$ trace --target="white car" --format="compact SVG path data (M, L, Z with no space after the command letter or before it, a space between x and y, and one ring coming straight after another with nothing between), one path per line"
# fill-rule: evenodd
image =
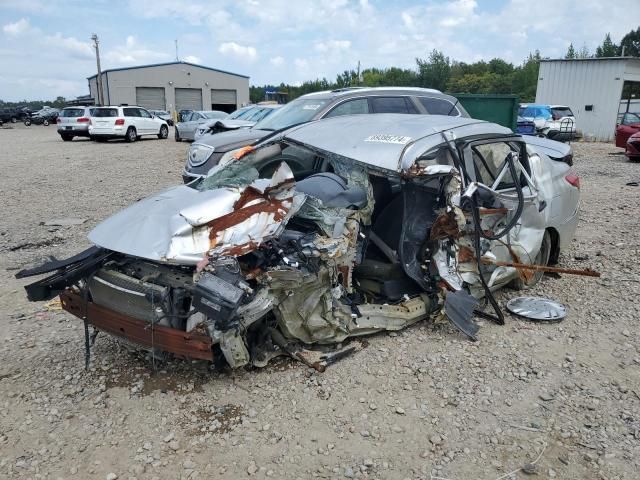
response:
M561 105L527 104L520 104L519 115L528 120L533 121L538 135L551 139L561 141L570 140L576 137L576 128L574 115L569 106Z
M168 125L166 121L154 116L146 109L136 106L109 106L105 107L97 107L93 110L89 127L89 135L92 140L103 141L114 138L123 138L128 142L134 142L144 135L154 135L161 139L166 139L168 136Z

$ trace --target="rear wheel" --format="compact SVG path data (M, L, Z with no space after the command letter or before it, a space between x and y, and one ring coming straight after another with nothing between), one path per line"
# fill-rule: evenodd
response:
M26 127L27 126L31 126L32 123L31 119L25 119L24 123Z
M45 119L43 122L44 127L45 126L49 126L49 120Z
M533 262L534 265L547 266L551 257L552 241L549 231L548 230L544 233L540 249ZM527 287L533 287L541 280L544 272L534 271L532 276L529 280L525 280L519 277L515 279L511 282L511 287L517 290L521 290Z
M16 123L17 121L18 120L14 117L11 118L11 123Z
M72 135L68 135L64 134L65 135L61 135L62 140L65 141L72 141L73 137Z
M166 139L168 136L168 128L166 125L162 125L160 128L160 130L158 136L159 139Z
M125 136L125 140L128 142L134 142L138 139L137 134L135 127L129 127L127 131Z
M177 127L174 127L174 137L176 142L180 142L181 140L181 136L180 138L179 132Z

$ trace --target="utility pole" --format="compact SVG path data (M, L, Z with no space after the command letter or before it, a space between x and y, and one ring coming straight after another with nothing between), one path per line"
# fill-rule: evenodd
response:
M94 33L91 38L93 41L96 54L97 68L97 82L98 96L97 100L99 105L104 105L104 95L102 81L101 68L100 64L99 43L98 35Z
M175 50L176 62L180 61L179 60L178 49L178 39L175 39Z

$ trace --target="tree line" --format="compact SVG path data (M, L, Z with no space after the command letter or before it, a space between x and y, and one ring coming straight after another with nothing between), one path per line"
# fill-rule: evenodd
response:
M538 50L532 53L518 66L496 57L488 62L483 60L473 63L460 62L447 56L441 51L433 50L426 59L416 58L415 68L368 68L361 71L347 70L337 75L335 82L325 78L308 81L296 86L283 83L279 85L250 86L250 100L255 103L265 100L265 91L285 92L290 100L311 92L355 86L375 87L384 86L407 86L433 88L446 92L488 94L517 94L522 102L530 102L535 100L539 67L541 55ZM603 42L591 53L585 44L577 50L571 43L564 58L570 59L611 57L624 55L640 57L640 27L626 34L618 45L613 42L609 33L605 35Z

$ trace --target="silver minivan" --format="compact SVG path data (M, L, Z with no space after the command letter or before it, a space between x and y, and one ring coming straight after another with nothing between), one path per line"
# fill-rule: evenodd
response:
M88 128L90 124L93 110L96 107L80 106L74 107L67 107L61 110L57 119L57 130L63 141L70 141L75 137L89 137L89 133Z

